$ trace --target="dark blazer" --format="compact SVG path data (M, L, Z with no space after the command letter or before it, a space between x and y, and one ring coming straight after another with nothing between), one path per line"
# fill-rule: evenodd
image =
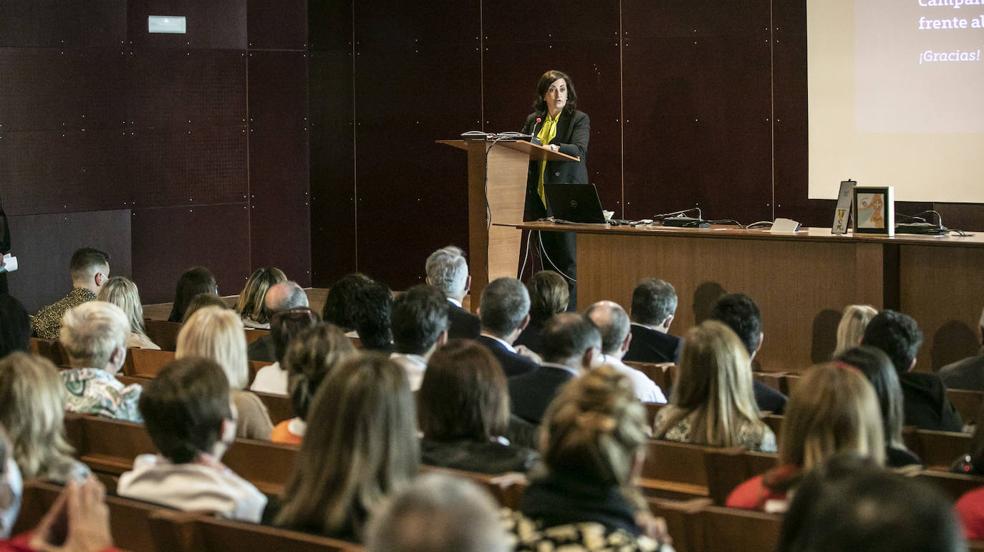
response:
M590 184L587 168L587 153L590 134L590 120L587 114L577 110L572 113L563 111L558 119L556 136L550 144L559 146L559 152L580 158L580 162L560 161L548 161L544 173L544 184ZM546 210L537 193L537 188L539 169L539 161L530 161L528 175L525 220L536 220L546 216ZM527 117L522 132L528 134L532 133L536 118L546 119L546 114L534 112ZM537 134L542 127L543 122L536 126Z
M276 362L275 348L272 335L267 335L263 336L249 344L247 351L248 360L255 361Z
M946 388L941 380L937 375L923 372L909 372L899 377L904 399L904 424L917 426L922 429L956 432L962 431L963 423L959 415L946 396Z
M540 424L548 406L557 394L562 386L576 377L570 371L548 365L542 365L535 371L508 379L508 384L511 401L512 413L522 419L536 425Z
M531 320L530 322L517 339L514 345L522 345L536 353L542 355L542 332L546 321L539 321L535 322Z
M426 465L490 474L500 474L510 472L526 472L534 466L540 456L532 449L494 442L481 442L465 439L449 441L438 441L425 438L420 441L421 451L421 462Z
M475 315L449 301L449 324L448 337L451 339L459 338L466 339L475 339L479 337L480 333L480 319Z
M681 338L650 329L633 323L631 329L632 338L629 349L622 360L628 361L658 363L678 363L683 344Z
M984 391L984 350L982 350L979 355L963 359L943 367L939 370L938 374L947 388L980 391Z
M534 371L539 367L533 360L508 350L499 342L487 336L479 336L476 341L490 350L500 363L507 378L524 374Z
M788 399L784 394L758 381L753 381L753 389L756 402L760 411L769 411L776 415L780 415L784 414L784 409Z

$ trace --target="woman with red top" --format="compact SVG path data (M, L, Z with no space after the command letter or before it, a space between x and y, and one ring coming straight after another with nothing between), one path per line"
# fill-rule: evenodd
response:
M791 493L804 474L839 452L853 452L870 458L879 465L884 465L885 450L881 415L874 389L861 372L847 365L830 363L811 368L805 374L790 397L781 429L778 466L766 473L746 481L733 490L726 502L727 507L767 511L777 513L786 511Z

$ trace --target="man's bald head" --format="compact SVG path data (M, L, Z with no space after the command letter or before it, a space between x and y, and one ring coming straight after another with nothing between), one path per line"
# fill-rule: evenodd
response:
M272 286L268 289L264 301L265 307L271 314L295 308L305 307L309 307L308 297L300 285L293 281L286 281Z
M616 355L620 353L630 331L630 321L628 315L622 307L615 302L606 300L595 303L589 307L585 314L600 332L602 339L602 350L607 355Z

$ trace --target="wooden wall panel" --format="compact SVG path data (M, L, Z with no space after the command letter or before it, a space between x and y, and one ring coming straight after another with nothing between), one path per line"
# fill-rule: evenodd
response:
M249 49L303 50L307 46L308 22L307 0L247 0L247 41Z
M146 48L207 49L227 49L242 50L247 47L247 0L210 0L206 2L195 0L128 0L126 9L128 45L138 49ZM170 16L186 16L186 34L151 34L147 32L149 15Z

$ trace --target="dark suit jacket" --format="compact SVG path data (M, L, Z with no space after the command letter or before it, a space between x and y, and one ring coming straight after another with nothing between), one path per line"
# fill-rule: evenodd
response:
M904 397L904 424L916 426L923 429L958 432L962 431L963 423L959 415L946 396L946 388L940 378L934 374L919 372L909 372L899 377Z
M516 340L515 345L522 345L538 354L542 354L542 331L546 321L535 322L531 321Z
M756 402L760 411L769 411L776 415L782 415L788 398L780 392L758 381L753 381L753 388Z
M486 336L479 336L476 341L490 350L500 363L507 378L524 374L534 371L539 367L533 360L508 350L502 344L495 340Z
M580 158L580 162L562 161L548 161L544 173L544 184L586 184L590 183L586 165L588 145L590 136L590 121L588 115L580 111L570 113L563 111L558 121L556 137L549 144L559 146L559 152ZM546 210L537 193L537 187L539 171L539 161L532 161L529 165L525 220L536 220L546 216ZM532 113L526 119L522 132L528 134L532 133L536 118L540 117L545 121L546 115L542 113ZM536 126L536 133L541 129L543 122Z
M248 360L253 361L257 361L276 362L275 348L272 336L268 334L256 340L249 344L247 352Z
M967 358L945 366L939 370L938 374L947 388L980 391L984 391L984 349L980 354L976 356Z
M538 426L542 420L548 406L563 385L576 377L566 370L547 365L542 365L535 371L509 379L508 383L511 402L512 413L522 419Z
M480 333L480 320L477 316L458 306L453 303L449 302L449 326L448 337L451 339L459 338L466 339L475 339L479 337Z
M628 361L658 363L678 363L684 340L678 337L667 334L638 325L634 324L631 327L632 340L629 349L622 360Z

